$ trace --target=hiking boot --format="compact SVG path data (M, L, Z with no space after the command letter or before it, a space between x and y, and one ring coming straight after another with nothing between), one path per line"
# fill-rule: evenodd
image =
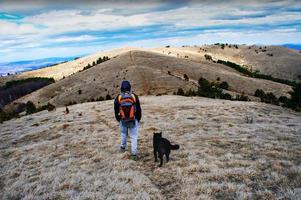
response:
M124 153L126 151L125 147L120 147L119 150L120 153Z
M136 161L138 160L138 156L136 155L132 155L131 154L130 159Z

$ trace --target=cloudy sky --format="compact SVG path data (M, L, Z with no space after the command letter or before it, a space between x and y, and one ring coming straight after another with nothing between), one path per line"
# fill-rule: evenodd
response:
M277 45L290 43L301 44L301 0L270 0L264 1L248 0L244 1L232 0L183 1L179 0L170 1L154 0L141 1L127 0L95 1L89 0L83 1L75 0L71 1L63 0L18 1L10 0L0 0L0 62L36 59L40 58L84 55L98 51L127 46L147 47L171 45L182 45L209 44L218 42L244 44L273 44Z

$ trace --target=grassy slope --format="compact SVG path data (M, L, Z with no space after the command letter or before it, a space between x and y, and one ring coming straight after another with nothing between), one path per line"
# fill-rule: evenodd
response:
M257 198L274 199L284 197L300 199L301 175L300 161L301 157L301 115L280 107L253 102L234 102L195 97L166 96L154 97L141 97L143 112L143 118L140 128L139 144L141 160L135 162L128 159L129 152L122 154L118 153L119 135L118 125L115 121L112 110L113 101L80 104L71 106L69 115L63 114L64 108L60 108L52 112L45 111L0 124L1 133L0 138L0 195L1 199L9 199L17 197L43 199L50 198L67 199L116 199L120 198L131 199L204 199L229 198L252 199ZM174 143L180 144L180 150L171 152L171 161L162 168L157 167L158 163L154 163L152 151L152 133L156 130L163 130L163 135ZM255 119L252 124L246 123L245 116L251 116Z

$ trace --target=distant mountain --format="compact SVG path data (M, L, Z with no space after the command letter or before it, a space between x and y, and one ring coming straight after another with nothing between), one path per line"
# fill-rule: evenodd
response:
M7 73L13 74L22 72L27 71L34 70L50 66L56 64L69 61L74 59L76 57L72 56L74 57L61 57L47 58L35 60L31 60L21 61L12 62L0 63L0 75L3 76L7 75Z
M283 44L285 45L281 45L288 48L297 50L301 50L301 44Z

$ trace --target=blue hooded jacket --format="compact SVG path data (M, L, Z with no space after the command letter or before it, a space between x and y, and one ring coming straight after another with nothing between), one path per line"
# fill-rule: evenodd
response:
M139 98L136 94L132 93L135 95L136 101L136 107L135 118L136 118L138 122L140 122L142 115L142 113ZM118 100L118 99L119 94L115 99L114 101L114 105L115 117L118 122L121 120L119 114L119 108L120 106ZM123 81L121 85L121 92L131 92L131 85L129 81Z

